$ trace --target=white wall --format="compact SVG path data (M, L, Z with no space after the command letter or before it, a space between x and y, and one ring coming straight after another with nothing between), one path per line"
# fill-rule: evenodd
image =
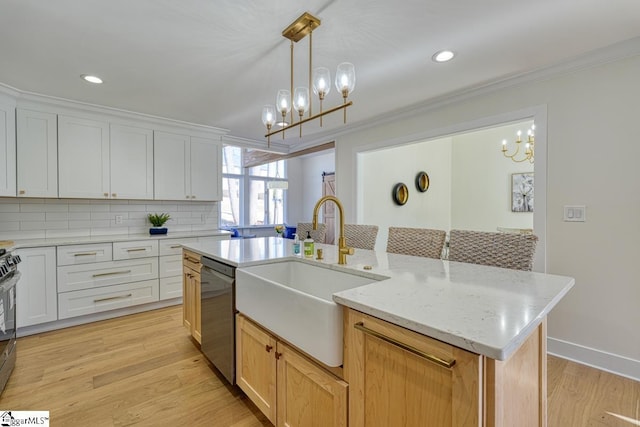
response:
M294 226L299 222L311 222L315 204L322 196L322 172L335 172L335 150L328 150L318 153L311 154L297 158L289 159L288 164L289 189L287 197L288 209L287 223Z
M451 137L394 148L363 153L358 156L358 168L361 184L359 189L362 202L359 206L358 223L364 224L379 225L379 230L375 250L385 250L389 226L432 228L449 230L450 226L451 182ZM409 190L409 198L406 204L402 206L395 204L392 198L393 187L400 182L405 183ZM431 181L429 189L423 193L418 192L415 186L415 177L419 171L426 171Z
M484 118L536 108L544 113L544 126L538 127L538 141L546 141L546 176L536 173L536 182L546 188L546 208L536 204L545 213L547 272L576 277L576 285L548 316L549 350L607 369L640 379L640 308L640 283L637 265L640 230L637 214L640 210L640 182L635 173L640 155L640 144L636 143L638 132L638 100L640 96L640 40L626 58L529 82L519 83L447 102L419 114L344 135L336 141L337 191L348 213L354 218L357 211L358 192L365 184L357 181L357 151L387 146L416 134L446 134L461 124L478 122ZM585 204L587 221L583 223L563 222L563 205Z
M511 150L515 150L513 141L518 130L522 130L524 136L531 125L531 121L507 125L454 136L452 145L451 194L452 192L451 229L464 229L495 232L497 227L516 228L533 228L533 214L524 212L515 213L511 211L511 174L534 171L534 165L528 162L517 163L503 156L501 150L501 142L504 138L512 141L507 147Z
M218 229L218 210L216 202L151 201L129 200L48 199L15 198L0 198L0 240L18 240L34 238L83 237L102 235L134 234L147 233L151 225L146 218L149 213L170 213L171 219L165 224L170 232L200 231ZM122 216L122 223L117 225L115 215Z
M385 250L389 226L432 228L448 231L453 228L489 231L496 231L497 227L518 228L533 228L533 213L512 213L511 208L511 174L518 172L533 172L533 165L529 163L516 163L501 154L501 140L507 138L515 140L517 129L524 132L531 127L532 120L467 133L384 149L368 151L358 155L359 181L366 184L359 189L361 201L359 205L358 223L373 224L380 226L376 249ZM404 182L409 188L409 201L403 206L396 205L391 198L391 190L397 182ZM430 187L425 193L419 192L414 185L415 175L420 171L426 171L430 178Z

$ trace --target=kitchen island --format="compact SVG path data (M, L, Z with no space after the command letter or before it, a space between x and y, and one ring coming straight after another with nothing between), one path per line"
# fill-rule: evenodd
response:
M347 258L348 265L337 265L337 247L318 244L324 253L323 261L301 259L305 262L321 263L332 269L350 272L379 280L374 283L333 294L334 301L345 307L345 336L344 377L349 384L349 425L375 425L371 419L365 419L365 415L381 405L368 400L383 383L410 399L419 399L403 406L423 405L428 396L406 395L414 386L423 391L426 386L418 377L438 378L438 387L452 398L442 400L449 409L442 411L446 425L546 425L546 316L574 284L574 278L531 272L526 272L372 251L360 250ZM293 258L292 241L274 237L186 245L190 250L240 268ZM421 347L420 353L436 353L446 360L449 355L464 354L468 362L454 362L444 377L418 369L405 350L392 357L393 348L381 350L381 345L388 342L353 327L354 320L377 333L397 334L394 341L409 341L412 348ZM367 379L376 364L395 370L405 361L413 366L400 368L413 384L388 384L382 372L375 380ZM390 415L377 408L376 417L384 425ZM388 407L395 414L403 408Z

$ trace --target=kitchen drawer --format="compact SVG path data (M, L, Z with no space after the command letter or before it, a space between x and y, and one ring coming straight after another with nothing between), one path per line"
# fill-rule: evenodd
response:
M112 243L100 243L98 244L85 244L79 245L57 246L57 265L59 266L83 264L107 261L112 261Z
M67 318L101 312L121 308L142 304L159 301L159 281L156 279L125 284L101 287L99 288L82 290L58 294L58 299L59 319Z
M58 293L115 285L132 282L154 279L158 279L158 257L129 260L110 261L101 263L66 266L58 267L57 271L58 287Z
M176 277L170 277L160 278L160 300L164 300L169 299L182 297L183 293L183 276L181 275Z
M183 268L189 268L193 270L199 274L202 266L201 261L201 256L197 253L186 250L183 250L182 258L183 260Z
M182 276L183 268L182 255L171 255L169 256L163 256L159 257L160 264L159 265L159 277L161 278L178 276Z
M158 240L143 240L141 241L136 241L114 242L113 245L113 260L122 260L140 258L158 256Z
M159 245L159 256L172 255L181 255L182 251L182 244L190 243L194 243L198 242L198 238L183 238L179 239L162 239L158 241Z

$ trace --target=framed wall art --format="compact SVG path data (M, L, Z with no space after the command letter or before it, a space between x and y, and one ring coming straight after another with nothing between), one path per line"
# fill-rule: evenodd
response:
M515 173L511 175L511 212L534 212L534 173Z

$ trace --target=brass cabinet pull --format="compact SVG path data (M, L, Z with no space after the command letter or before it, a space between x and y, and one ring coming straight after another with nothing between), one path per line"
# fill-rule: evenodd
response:
M126 250L128 251L126 252L135 252L146 251L146 248L131 248Z
M26 194L26 191L24 190L19 190L19 194L22 195Z
M105 193L107 192L103 193L104 195L104 197L108 197L109 195L109 193Z
M112 197L117 197L117 193L112 193Z
M94 299L94 303L102 302L111 300L127 298L131 297L133 295L130 293L126 295L125 295L110 297L103 298L99 299Z
M131 270L123 270L125 271L120 271L103 273L93 274L94 279L95 278L98 277L115 275L131 273Z
M448 361L422 351L412 346L403 343L392 338L386 336L364 326L363 322L354 323L354 328L355 328L365 333L382 340L429 361L439 366L450 369L454 366L456 362L455 359Z
M179 245L173 245L169 247L172 249L180 248L183 246L181 245L177 244Z
M96 256L97 254L97 252L85 252L81 253L76 253L73 255L74 257L85 256Z
M269 352L274 348L272 346L267 344L265 347L265 349L268 353Z
M188 256L189 255L184 255L184 259L190 262L192 262L198 264L201 262L200 259L198 259Z

